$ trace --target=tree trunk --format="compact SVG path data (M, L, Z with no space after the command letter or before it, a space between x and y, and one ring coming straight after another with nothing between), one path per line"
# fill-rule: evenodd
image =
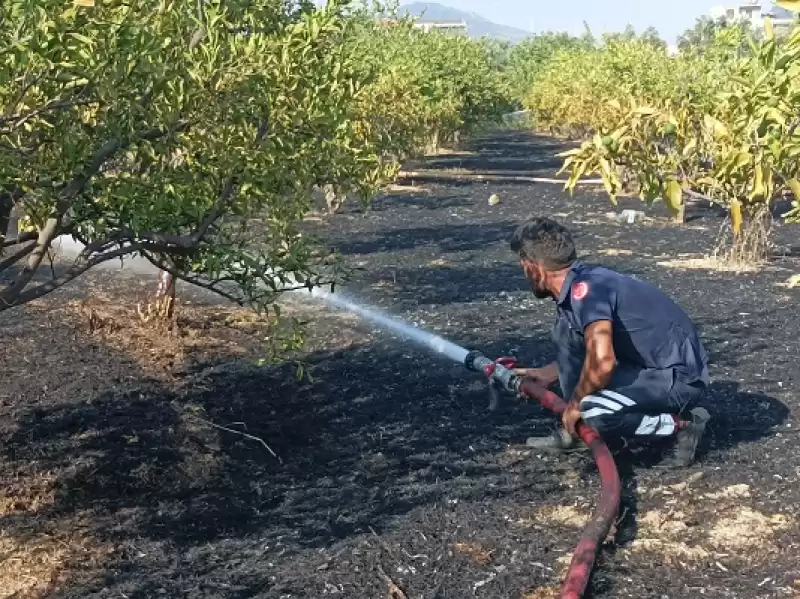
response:
M14 203L11 193L4 192L0 194L0 240L4 240L9 233L9 230L12 219L12 215Z
M685 224L686 222L685 217L686 219L686 205L684 201L680 206L677 213L674 217L674 222L681 224Z

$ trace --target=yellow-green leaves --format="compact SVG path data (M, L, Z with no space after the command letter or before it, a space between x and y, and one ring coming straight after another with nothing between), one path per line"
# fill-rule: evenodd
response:
M787 183L793 195L796 199L800 200L800 180L795 178L791 178Z
M742 204L737 200L735 199L731 201L729 210L731 219L732 226L732 230L735 235L739 234L741 230L743 220L742 209Z
M766 40L775 40L775 33L771 17L766 17L763 22Z
M631 190L648 203L659 196L673 213L680 211L686 190L696 192L730 209L735 226L768 206L781 192L790 188L796 199L788 218L800 219L800 178L800 25L782 41L768 20L765 39L753 39L749 54L740 31L734 27L718 31L710 47L701 54L685 52L674 58L659 57L660 68L640 71L635 61L634 45L617 44L613 47L563 57L540 80L540 88L533 93L531 106L539 119L555 124L554 130L584 131L588 140L579 150L565 156L564 169L570 173L569 187L573 186L576 176L599 174L612 201L619 192L619 171L624 171ZM625 74L615 73L608 65L628 60ZM660 81L650 80L648 72L658 72ZM646 52L641 55L644 64L649 60Z
M729 133L727 128L721 121L710 114L704 114L703 121L706 128L717 140L727 137Z
M673 215L677 215L680 211L681 207L683 204L683 190L680 183L676 179L672 178L667 181L664 188L664 196L665 204Z

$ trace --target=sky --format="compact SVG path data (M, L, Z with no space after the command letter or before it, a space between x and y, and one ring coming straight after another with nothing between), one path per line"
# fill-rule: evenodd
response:
M737 5L740 0L733 0L726 3L719 0L590 0L553 1L545 2L540 0L433 0L451 7L476 13L494 22L536 32L551 30L565 31L575 34L584 33L582 20L586 20L594 34L622 30L629 23L640 32L653 25L668 43L674 43L678 35L693 25L698 17L708 14L711 8L723 4ZM762 2L762 6L768 6L770 2ZM403 0L403 5L411 0Z

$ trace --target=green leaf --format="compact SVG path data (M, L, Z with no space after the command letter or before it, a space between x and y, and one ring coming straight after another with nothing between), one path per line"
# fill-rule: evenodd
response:
M711 115L705 113L703 121L706 129L710 131L717 140L723 139L729 135L729 132L723 123Z
M791 190L796 200L800 200L800 180L793 178L788 181L787 184Z
M665 204L673 215L679 214L683 201L683 191L679 182L673 178L667 181L664 190L664 196Z
M772 21L770 17L766 17L763 21L764 28L767 41L768 40L774 40L775 36L774 28Z

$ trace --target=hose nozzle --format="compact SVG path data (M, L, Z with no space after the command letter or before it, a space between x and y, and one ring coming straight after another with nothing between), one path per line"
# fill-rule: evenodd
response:
M474 350L469 352L464 361L465 367L469 370L476 372L481 372L488 378L503 388L513 393L517 391L518 383L518 378L511 369L513 368L516 362L515 358L504 357L493 361L485 356L480 351Z
M465 358L464 365L468 370L476 372L485 372L485 369L494 362L488 358L479 351L477 350L471 350Z

